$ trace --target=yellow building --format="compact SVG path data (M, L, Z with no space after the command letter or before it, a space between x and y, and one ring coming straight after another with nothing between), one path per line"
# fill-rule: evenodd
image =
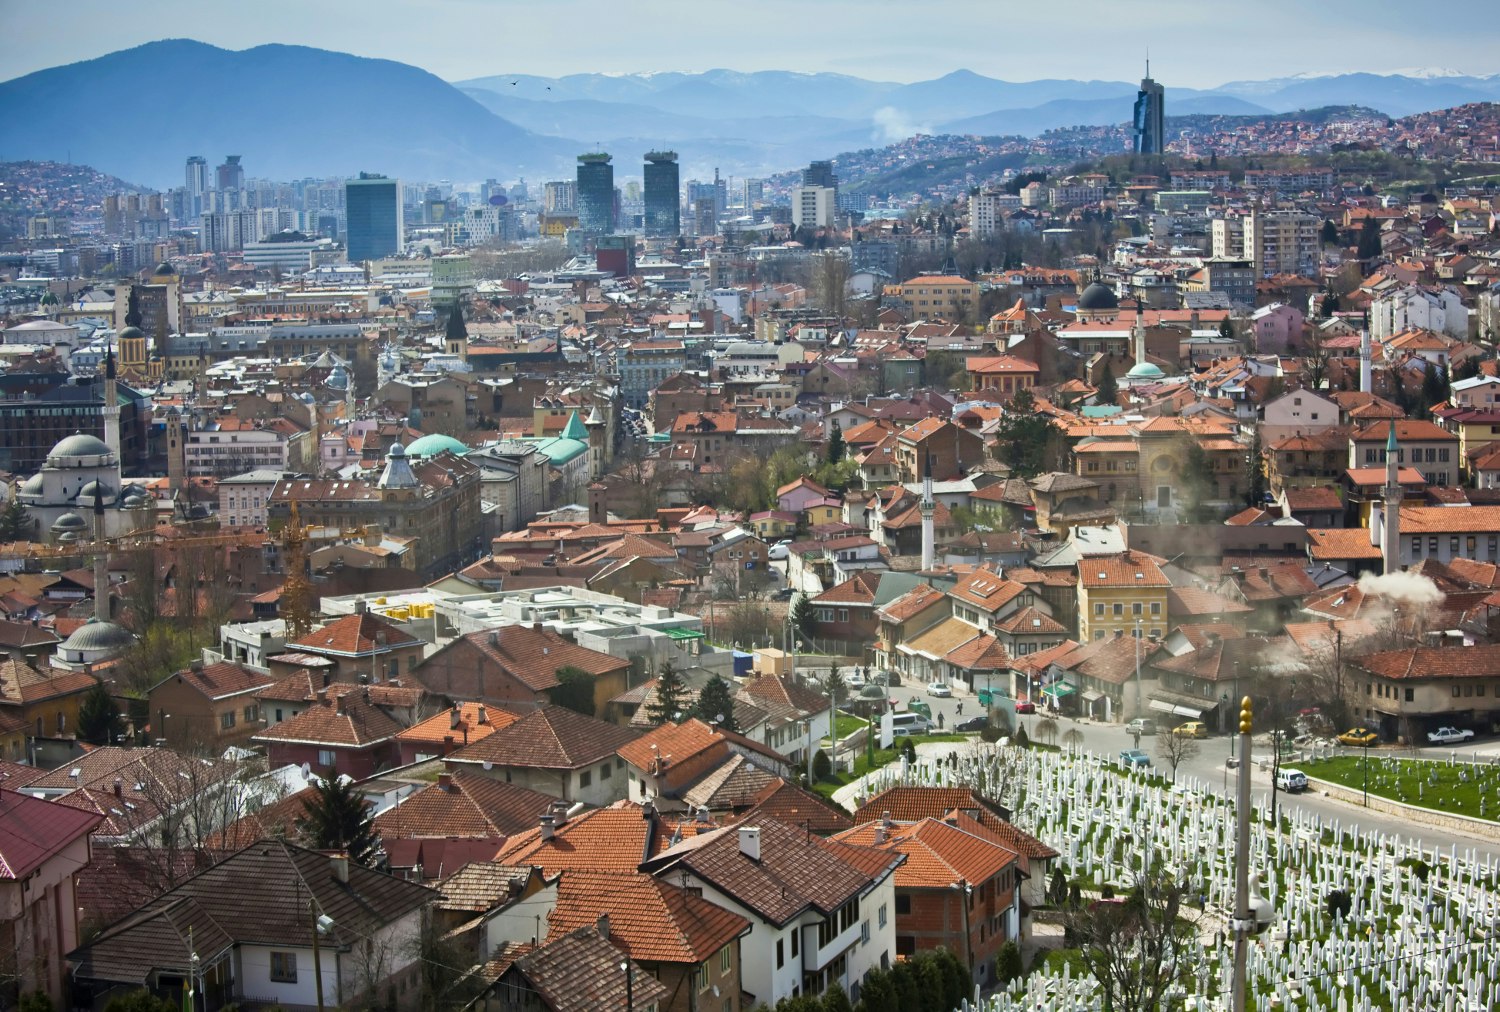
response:
M1082 641L1102 639L1119 632L1130 635L1163 637L1168 630L1167 595L1171 583L1161 569L1164 560L1138 551L1127 551L1118 555L1084 558L1078 563L1079 577L1077 586L1079 637Z
M961 277L942 275L925 275L912 278L902 284L891 287L888 291L909 306L915 317L923 319L941 318L949 321L972 320L977 317L979 302L979 285Z
M25 760L25 737L73 737L77 730L79 712L83 699L98 681L92 675L81 671L43 673L23 661L9 659L0 664L0 742L8 748L3 758L13 762Z

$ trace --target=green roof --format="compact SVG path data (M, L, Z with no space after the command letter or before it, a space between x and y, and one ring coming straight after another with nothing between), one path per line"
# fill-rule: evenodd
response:
M1062 681L1044 687L1042 691L1044 695L1050 695L1056 698L1061 698L1076 692L1076 687L1069 683Z
M675 641L704 638L706 634L700 631L686 629L679 627L672 627L660 630Z
M561 434L561 438L580 441L587 444L588 438L588 433L578 415L576 410L571 413L567 424Z

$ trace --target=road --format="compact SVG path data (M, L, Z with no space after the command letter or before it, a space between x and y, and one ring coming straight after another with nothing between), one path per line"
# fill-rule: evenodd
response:
M1293 795L1277 792L1278 808L1315 812L1327 822L1336 819L1343 825L1357 824L1360 829L1419 838L1428 849L1435 845L1445 852L1453 845L1461 852L1471 847L1480 861L1491 857L1500 862L1500 842L1366 809L1314 793ZM1176 774L1182 781L1200 780L1211 792L1230 799L1236 787L1235 772L1225 769L1231 740L1229 736L1216 736L1198 741L1198 754L1182 762ZM1119 724L1107 724L1058 716L1059 744L1063 735L1075 729L1083 735L1082 747L1097 755L1115 757L1123 749L1136 747L1135 739ZM941 713L945 726L952 726L961 711L965 717L981 712L975 696L964 692L946 700L925 696L925 685L909 683L890 689L890 695L903 703L917 697L931 704L935 720ZM1422 750L1435 758L1445 758L1452 752L1461 759L1477 756L1483 760L1500 759L1500 741L1492 740L1460 747ZM1256 805L1265 806L1271 792L1270 775L1254 769L1252 788ZM1139 747L1149 754L1160 772L1170 776L1170 767L1157 754L1154 738L1141 738ZM1035 726L1045 715L1011 715L1021 721L1033 738Z

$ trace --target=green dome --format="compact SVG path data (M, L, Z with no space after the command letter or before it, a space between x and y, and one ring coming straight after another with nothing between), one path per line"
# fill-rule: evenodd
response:
M447 435L434 433L420 437L406 447L406 455L427 458L433 457L445 451L450 452L457 456L463 456L470 452L470 447L455 438Z
M1147 361L1143 361L1132 367L1126 374L1126 379L1139 380L1152 380L1161 378L1165 375L1159 367Z

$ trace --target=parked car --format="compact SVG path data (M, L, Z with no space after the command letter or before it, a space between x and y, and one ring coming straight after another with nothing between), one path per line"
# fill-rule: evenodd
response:
M767 551L767 559L775 561L784 560L788 558L791 539L783 539L770 546Z
M1375 744L1379 739L1377 734L1365 727L1354 727L1337 736L1337 741L1341 744L1349 746L1361 747Z
M967 718L955 724L950 730L960 733L974 732L981 731L988 726L988 717L984 715Z
M937 698L948 698L952 696L952 691L950 687L946 682L940 681L935 681L928 684L926 691L928 695Z
M1036 714L1036 709L1035 703L1029 699L1017 699L1015 705L1015 712L1019 714Z
M1427 738L1428 742L1434 744L1451 744L1465 741L1474 738L1475 732L1471 729L1460 729L1453 727L1441 727L1436 731L1428 733Z
M1177 736L1200 739L1208 737L1207 729L1204 723L1200 721L1189 721L1175 727L1172 733Z
M1153 767L1152 759L1141 749L1126 749L1119 752L1120 763L1128 768L1143 767Z
M1302 771L1290 768L1283 768L1277 773L1276 785L1278 789L1290 793L1298 793L1308 788L1308 779Z
M931 720L933 715L932 714L930 705L924 701L917 699L912 699L908 704L908 711L915 712L921 714Z
M1126 724L1125 730L1131 734L1138 734L1144 736L1153 736L1157 733L1155 724L1153 719L1149 718L1135 718Z

